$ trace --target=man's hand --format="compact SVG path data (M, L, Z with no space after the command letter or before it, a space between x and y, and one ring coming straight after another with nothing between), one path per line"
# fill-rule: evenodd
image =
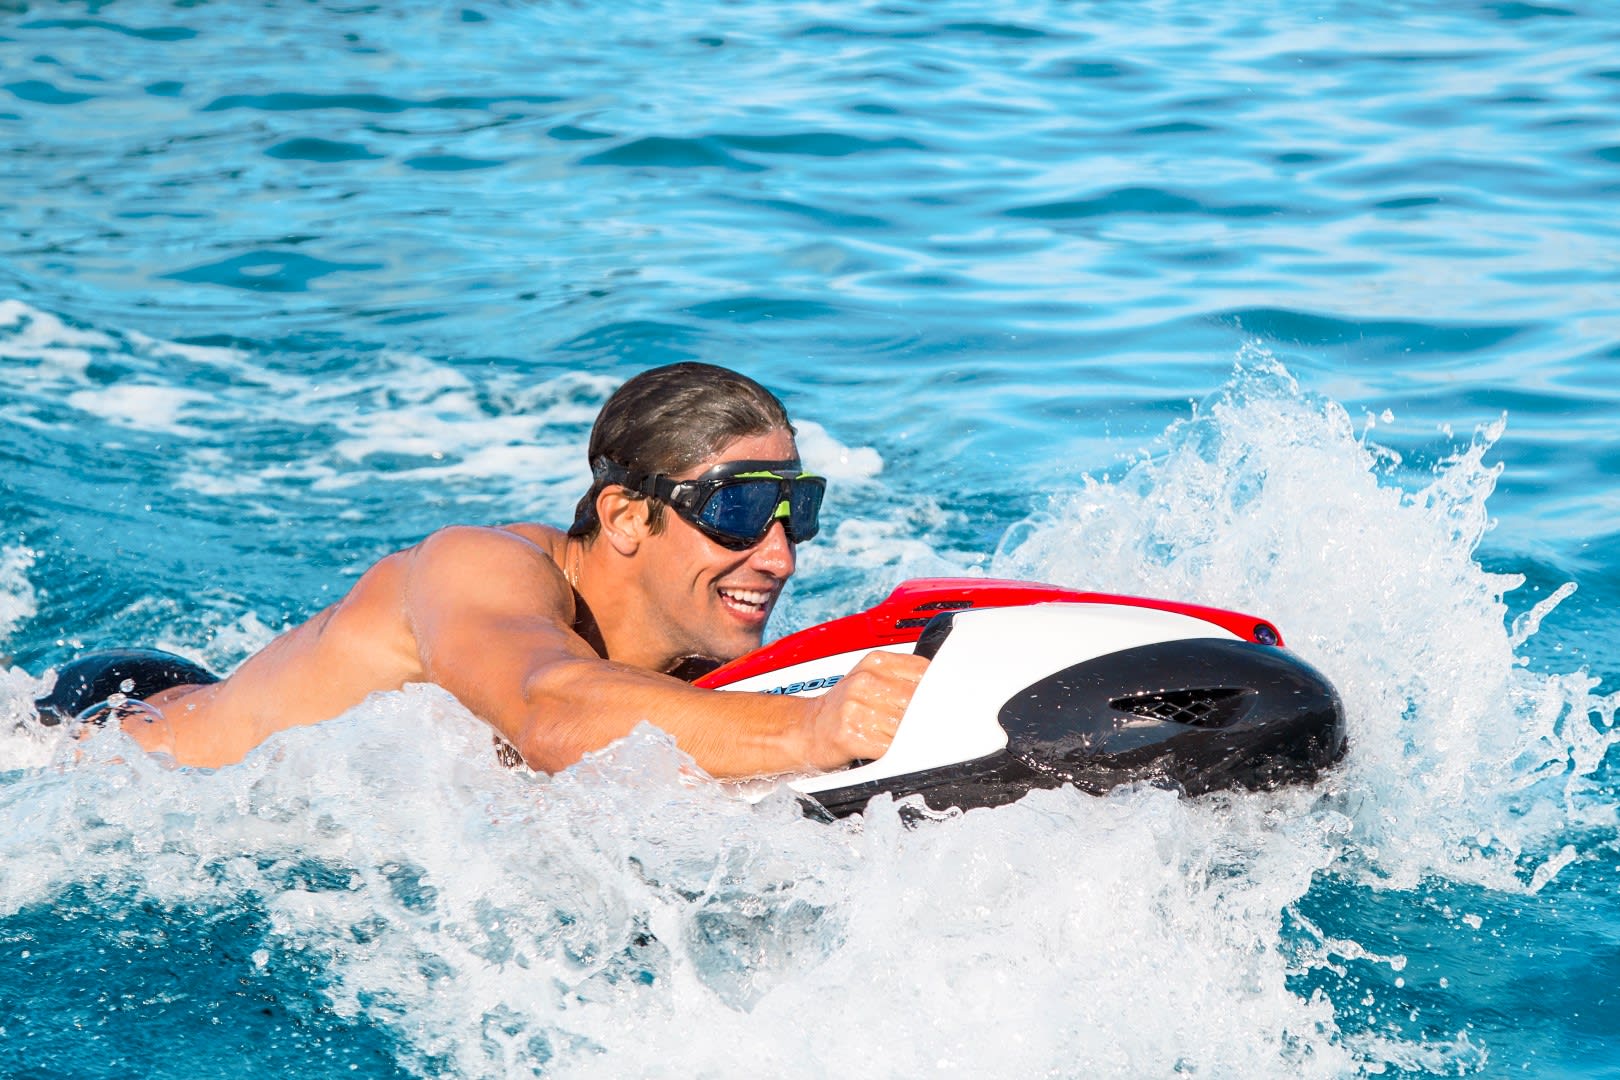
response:
M822 770L842 767L853 760L878 758L889 748L905 711L930 661L911 654L875 651L863 658L831 691L811 702L813 709L809 721L810 755L809 765Z

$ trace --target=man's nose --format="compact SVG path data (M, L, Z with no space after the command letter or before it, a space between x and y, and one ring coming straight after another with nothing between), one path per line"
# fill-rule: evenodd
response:
M796 556L795 545L788 540L783 522L779 519L773 521L765 536L752 550L749 561L751 567L781 579L791 576L796 567Z

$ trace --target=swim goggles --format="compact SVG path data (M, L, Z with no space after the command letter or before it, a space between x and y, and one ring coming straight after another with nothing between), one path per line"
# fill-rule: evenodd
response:
M615 484L665 502L683 519L726 549L741 551L762 542L774 522L781 519L787 539L795 543L808 541L818 533L818 516L826 485L825 478L806 473L797 461L733 461L716 466L693 480L677 481L665 475L627 468L604 458L595 463L596 481Z

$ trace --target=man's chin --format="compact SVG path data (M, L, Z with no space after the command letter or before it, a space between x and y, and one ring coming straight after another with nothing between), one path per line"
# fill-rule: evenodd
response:
M746 640L735 639L729 643L722 655L727 662L748 654L760 648L763 642L763 632L749 636Z
M711 641L715 655L728 662L759 649L764 641L764 624L754 628L737 627L731 632Z

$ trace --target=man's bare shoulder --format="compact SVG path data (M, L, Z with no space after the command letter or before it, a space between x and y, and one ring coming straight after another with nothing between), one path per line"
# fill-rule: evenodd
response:
M561 570L566 538L560 531L539 525L507 526L502 527L457 525L435 531L417 545L397 554L404 564L407 591L422 599L421 590L442 594L439 599L450 600L454 597L501 596L510 601L531 603L540 596L552 601L543 606L572 612L572 592Z
M529 522L519 522L494 527L499 531L507 532L519 536L544 550L558 566L562 566L568 537L563 530L545 524Z
M548 526L523 524L498 526L454 525L436 530L417 544L397 554L416 568L446 564L485 564L491 561L542 566L560 572L561 560L565 552L565 534Z

